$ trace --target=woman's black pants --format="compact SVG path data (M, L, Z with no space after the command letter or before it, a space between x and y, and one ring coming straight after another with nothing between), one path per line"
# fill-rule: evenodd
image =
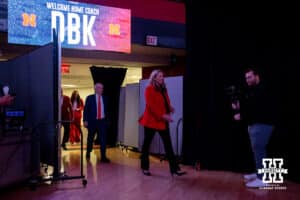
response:
M170 134L169 128L168 126L166 130L157 130L152 128L144 127L144 142L142 147L141 162L141 168L144 170L149 170L149 150L153 137L157 131L162 139L166 155L167 158L169 162L170 172L174 172L180 170L173 151Z

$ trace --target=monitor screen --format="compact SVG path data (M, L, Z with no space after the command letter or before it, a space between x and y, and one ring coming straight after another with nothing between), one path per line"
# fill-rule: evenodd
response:
M5 112L6 119L7 118L24 118L25 116L25 111L23 110L16 110L10 111L11 110Z
M7 110L3 113L5 113L4 118L4 128L6 131L15 129L19 129L19 128L24 126L25 116L25 111L23 110Z

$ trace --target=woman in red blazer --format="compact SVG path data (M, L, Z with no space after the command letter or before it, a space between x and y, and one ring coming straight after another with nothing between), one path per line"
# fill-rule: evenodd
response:
M172 146L169 128L169 122L173 122L171 114L174 112L174 108L171 105L166 86L164 80L163 72L160 70L154 70L151 74L149 80L149 84L146 88L145 93L145 97L146 105L145 110L143 114L139 120L139 122L144 128L144 134L145 134L141 157L141 165L142 171L144 175L150 176L151 174L149 170L149 151L150 145L154 136L156 132L158 132L163 141L165 151L167 157L169 161L170 171L172 175L176 175L180 176L186 173L181 171L175 157Z

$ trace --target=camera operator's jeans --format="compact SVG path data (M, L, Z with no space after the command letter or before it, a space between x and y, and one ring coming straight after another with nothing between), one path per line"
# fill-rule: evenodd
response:
M248 131L250 138L252 149L254 155L257 173L258 169L262 169L263 168L262 159L265 158L266 158L266 148L267 146L273 130L275 128L271 125L258 123L254 123L254 124L248 126ZM257 174L258 178L261 179L262 179L263 174Z

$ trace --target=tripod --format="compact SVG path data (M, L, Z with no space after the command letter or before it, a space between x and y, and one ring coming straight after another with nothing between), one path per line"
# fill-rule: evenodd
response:
M67 176L64 172L63 174L59 173L58 164L58 153L55 151L57 150L59 146L58 141L58 131L55 131L55 135L54 140L55 138L54 147L55 145L54 160L54 168L52 176L51 176L48 178L44 178L32 179L29 181L29 185L30 189L35 190L38 183L44 182L48 182L48 181L52 182L66 180L78 179L82 179L82 183L84 187L87 185L87 181L83 173L83 136L82 131L80 127L81 126L76 124L72 121L57 121L56 123L55 121L56 127L57 130L63 122L64 123L74 124L76 128L80 131L80 141L81 139L80 146L80 175L76 176ZM37 128L39 125L36 127Z

